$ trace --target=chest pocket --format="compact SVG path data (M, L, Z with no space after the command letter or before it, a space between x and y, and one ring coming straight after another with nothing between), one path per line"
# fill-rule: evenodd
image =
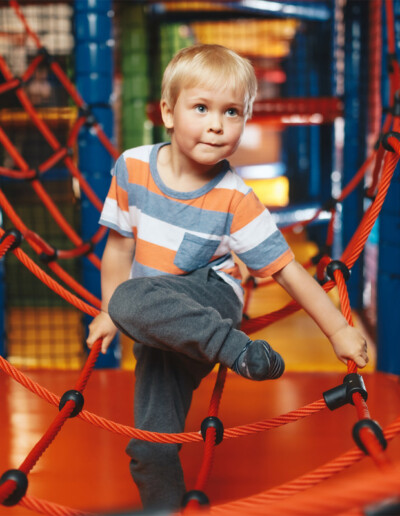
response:
M205 266L211 261L220 242L217 240L209 240L189 233L185 233L184 237L175 257L174 262L175 265L186 272L189 272Z

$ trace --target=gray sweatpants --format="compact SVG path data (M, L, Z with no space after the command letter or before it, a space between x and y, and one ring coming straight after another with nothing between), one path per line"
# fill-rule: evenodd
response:
M232 288L226 283L210 268L204 268L183 276L160 276L128 280L117 288L109 303L109 313L116 326L135 341L134 352L137 360L134 409L135 425L138 429L170 433L178 433L183 431L193 392L218 361L230 368L248 341L247 335L237 329L242 319L242 307ZM185 490L184 478L178 454L180 446L176 444L161 444L132 439L128 445L127 452L131 459L130 468L133 478L137 485L145 508L178 509Z

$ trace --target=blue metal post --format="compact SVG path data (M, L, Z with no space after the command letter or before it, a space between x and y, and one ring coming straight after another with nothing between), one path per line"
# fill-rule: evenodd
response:
M113 131L113 114L110 106L113 80L112 0L75 0L75 31L76 45L75 49L76 67L76 85L85 102L107 135L111 138ZM79 147L79 167L93 189L101 200L105 199L110 183L110 170L112 166L112 158L88 126L81 130L78 141ZM86 196L82 195L81 211L82 223L82 238L86 241L93 235L98 228L99 213L88 200ZM83 283L88 290L100 297L100 272L85 258L83 264ZM115 367L119 365L119 347L115 341L106 354L99 356L97 367ZM104 242L96 248L96 253L101 257L104 247Z
M379 249L377 291L377 367L379 371L400 375L400 349L398 345L400 332L400 320L399 316L400 304L398 300L398 294L400 290L400 174L399 167L397 167L379 218ZM383 56L384 67L383 74L383 91L385 96L383 105L387 106L388 78L386 52ZM396 1L394 5L396 36L396 41L399 42L400 1ZM399 45L396 49L397 59L399 59ZM383 16L383 27L385 27L385 17ZM383 48L388 49L384 42Z
M342 181L344 186L354 176L365 159L366 153L367 110L368 104L368 15L369 3L362 0L355 0L346 3L344 16L345 24L345 80L344 109L345 127L343 157L343 174ZM342 221L343 219L342 240L344 248L348 243L360 222L363 212L363 191L359 189L349 195L343 204ZM351 306L355 308L361 308L363 296L363 254L352 268L351 276L348 284L348 288Z

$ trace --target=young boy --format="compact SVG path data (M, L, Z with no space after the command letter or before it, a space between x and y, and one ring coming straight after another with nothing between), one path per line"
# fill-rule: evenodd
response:
M284 372L284 363L280 355L263 340L252 340L238 329L242 316L242 293L239 268L232 259L232 251L245 263L253 275L260 277L272 276L313 318L330 341L338 358L344 362L352 358L360 368L368 362L365 338L354 328L350 327L320 286L294 259L292 253L268 212L252 192L234 172L226 159L238 146L246 121L251 115L256 89L255 73L249 62L226 48L216 45L197 45L179 51L165 70L162 86L161 112L172 142L126 150L116 162L111 187L99 222L110 228L101 268L102 294L102 312L91 323L87 343L90 348L98 338L103 338L102 351L106 351L118 328L135 341L134 352L137 359L134 414L136 428L160 432L182 432L194 390L218 361L247 379L258 380L278 378ZM179 507L185 488L178 445L150 443L133 439L126 448L131 460L131 473L139 489L144 507L175 509Z

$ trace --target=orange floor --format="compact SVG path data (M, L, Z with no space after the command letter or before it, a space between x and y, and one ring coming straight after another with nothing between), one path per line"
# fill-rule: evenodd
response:
M259 434L224 441L217 449L210 481L206 491L213 505L249 496L289 481L320 466L355 446L350 433L357 418L354 406L348 405L333 412L326 409L303 420ZM68 421L54 442L41 458L29 476L29 495L74 508L99 514L140 509L140 504L137 491L129 475L128 460L124 452L128 439L90 425L77 418ZM288 370L279 381L255 383L229 372L220 409L220 416L226 428L267 419L301 407L321 398L324 391L341 383L346 371L345 366L337 361L327 341L304 313L298 313L260 332L284 355ZM0 407L1 471L18 467L54 418L56 410L4 374L0 373L1 402ZM95 370L85 392L85 409L128 426L132 424L133 370ZM400 416L400 388L397 377L375 372L375 346L370 342L371 361L363 375L369 395L368 406L372 417L384 427ZM31 370L27 372L28 376L58 395L73 387L78 371ZM187 424L187 431L197 431L206 414L216 375L214 371L201 385L195 395ZM250 315L264 313L284 304L287 299L277 286L255 291ZM201 461L203 447L201 443L183 445L182 458L188 490L193 488ZM335 487L336 479L353 479L363 472L376 471L376 467L368 457L323 484ZM389 443L388 454L395 461L400 460L400 438L395 438ZM33 513L25 509L0 507L0 515L25 516ZM266 509L265 514L273 514Z

